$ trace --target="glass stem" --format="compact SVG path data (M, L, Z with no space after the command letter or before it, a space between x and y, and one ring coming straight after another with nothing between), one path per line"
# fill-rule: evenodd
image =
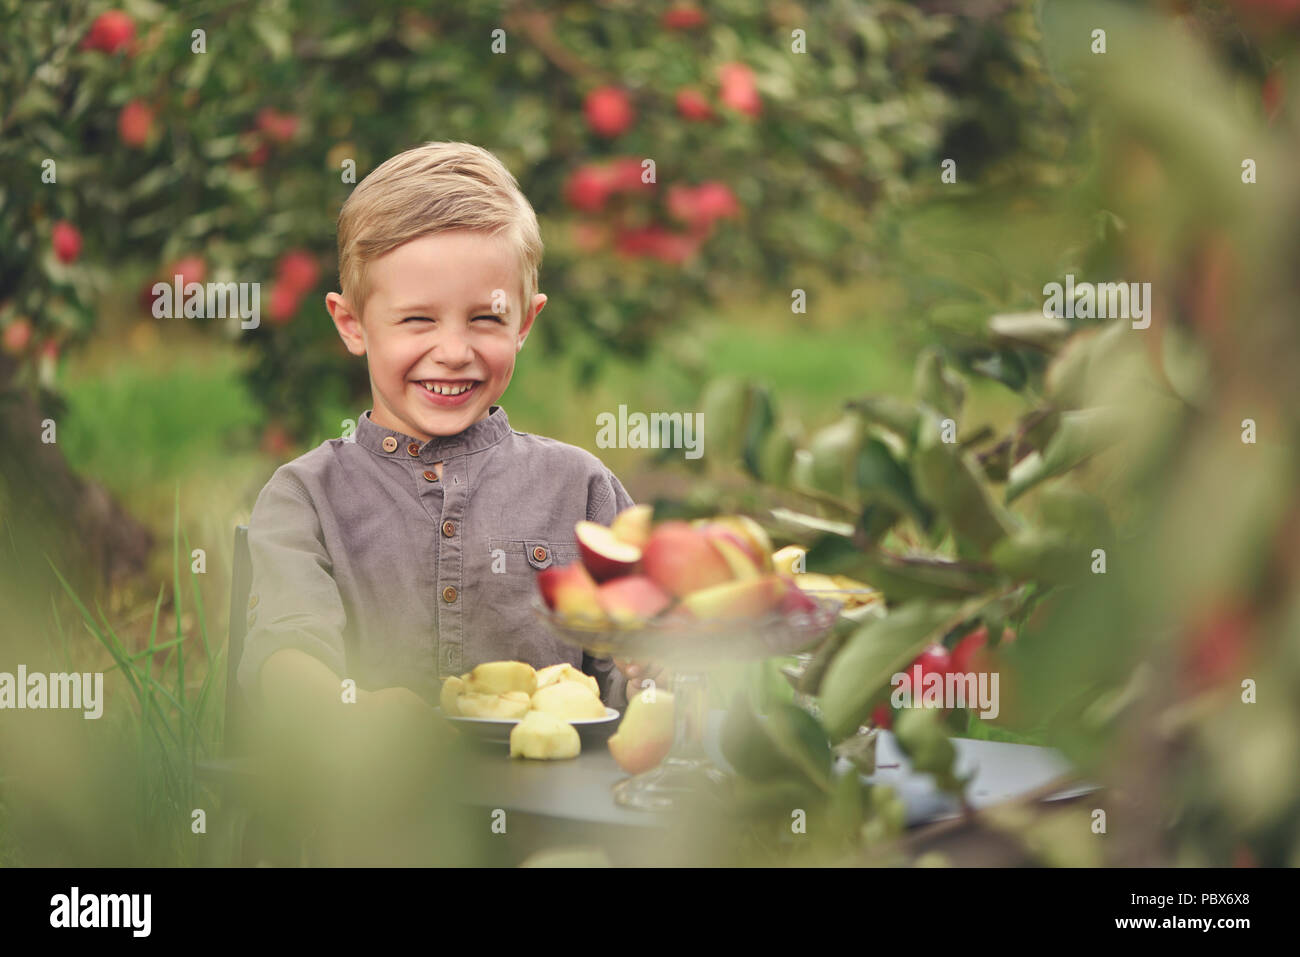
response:
M707 760L707 754L703 743L706 714L706 684L704 675L697 672L674 672L672 684L674 703L675 731L674 742L666 761L677 761L695 762Z

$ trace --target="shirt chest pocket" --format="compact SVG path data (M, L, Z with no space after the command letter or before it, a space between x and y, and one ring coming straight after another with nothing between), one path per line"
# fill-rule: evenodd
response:
M562 566L578 561L580 556L576 542L539 539L520 540L489 539L490 559L488 583L494 593L508 600L529 602L537 588L536 577L538 572L553 566Z

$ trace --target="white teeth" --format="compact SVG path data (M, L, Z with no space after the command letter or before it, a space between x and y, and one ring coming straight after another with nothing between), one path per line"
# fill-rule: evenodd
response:
M435 393L449 396L453 396L461 394L473 387L473 383L456 386L447 385L443 386L425 381L422 384L427 390Z

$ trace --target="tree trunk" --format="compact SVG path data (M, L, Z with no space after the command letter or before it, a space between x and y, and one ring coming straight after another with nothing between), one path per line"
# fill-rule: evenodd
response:
M48 391L17 388L13 385L17 364L10 356L0 355L0 522L4 527L1 545L7 569L5 588L23 605L47 604L51 574L46 555L75 588L105 588L145 570L154 541L151 530L131 516L101 484L75 475L58 443L42 443L43 421L49 419L61 424L67 406L60 397Z

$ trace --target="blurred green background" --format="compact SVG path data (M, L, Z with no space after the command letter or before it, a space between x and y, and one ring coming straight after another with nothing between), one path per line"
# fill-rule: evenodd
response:
M351 184L390 155L426 139L467 140L497 152L537 210L547 247L539 287L550 299L502 401L515 427L595 450L639 500L768 516L774 504L852 523L852 535L823 537L773 525L775 539L810 545L822 571L854 573L882 589L894 616L960 610L897 640L900 664L936 640L950 648L973 626L1007 626L1018 638L1002 662L1018 683L1018 720L987 735L1055 744L1096 778L1149 799L1133 817L1155 833L1105 852L1106 863L1293 864L1300 860L1300 677L1295 437L1297 138L1296 8L1288 2L776 2L547 4L469 2L435 13L401 3L182 3L0 3L6 50L0 65L0 377L6 618L0 671L20 661L110 670L110 687L137 709L94 730L63 725L34 737L0 725L0 864L227 862L240 835L200 852L178 838L200 789L192 763L220 751L231 538L274 468L332 438L371 404L363 361L344 354L322 300L336 284L333 222ZM719 452L694 468L635 449L595 449L596 415L616 409L686 411L707 407L732 382L764 395L733 421L709 420L721 447L789 433L774 472ZM316 275L256 330L151 317L148 286L174 270L283 287L286 256L307 256ZM1151 330L1122 338L1100 321L1046 319L1042 286L1070 274L1096 281L1151 280L1158 304ZM836 745L878 699L882 664L857 652L887 637L866 630L821 649L824 746ZM98 806L43 801L57 785L36 747L100 756L68 790L103 789ZM822 793L855 853L896 844L864 834L874 797ZM1098 863L1093 851L1062 842L1042 854L1038 820L1011 826L1026 854L1055 863ZM616 187L611 168L654 158L654 189ZM1077 559L1104 538L1116 574L1101 580ZM1118 410L1113 428L1073 431L1069 413ZM1272 679L1258 706L1236 703L1242 676ZM945 562L942 587L919 588L918 559ZM946 451L930 434L949 415L959 428L960 447ZM700 217L701 187L722 191L730 202ZM201 546L208 568L191 577L185 556ZM1244 418L1259 423L1258 445L1241 442ZM57 444L38 440L43 419L57 422ZM130 837L97 839L128 818ZM794 289L807 293L807 313L791 311Z

